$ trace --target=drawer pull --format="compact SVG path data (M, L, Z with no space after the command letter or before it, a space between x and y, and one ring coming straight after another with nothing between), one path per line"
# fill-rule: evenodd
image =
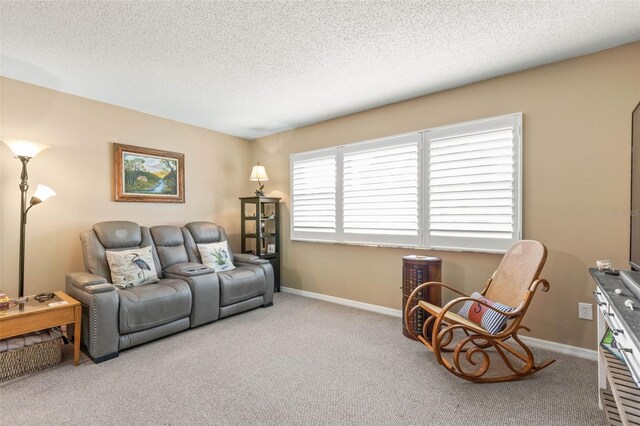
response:
M617 336L617 335L622 334L624 334L624 330L620 329L612 329L612 333Z
M630 299L626 299L624 303L626 307L627 307L633 311L634 309L634 304L632 300Z
M633 351L633 349L631 348L625 348L621 346L618 346L619 350L629 353L632 353Z
M602 295L602 294L601 292L596 290L596 291L593 292L594 295Z
M600 306L605 306L608 304L605 302L597 302L597 305Z

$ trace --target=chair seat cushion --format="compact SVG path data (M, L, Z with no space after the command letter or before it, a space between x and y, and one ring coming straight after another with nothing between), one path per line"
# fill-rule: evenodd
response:
M218 275L220 282L220 305L225 306L244 301L256 296L266 293L266 278L261 268L255 265L244 265L229 271L219 272Z
M189 316L191 309L191 292L188 284L184 281L176 279L162 279L156 283L127 288L122 290L118 290L120 301L119 318L120 334L125 334L145 330Z

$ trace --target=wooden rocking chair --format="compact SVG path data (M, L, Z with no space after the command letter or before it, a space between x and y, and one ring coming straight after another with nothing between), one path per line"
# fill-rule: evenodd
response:
M520 339L517 334L520 329L530 330L521 323L536 290L540 285L543 292L549 291L549 284L545 279L537 279L546 261L547 249L540 241L524 240L513 244L503 258L499 266L487 283L481 294L487 301L470 297L440 282L427 282L417 287L409 297L405 309L405 324L410 333L436 355L437 361L453 374L464 379L475 382L501 382L521 379L546 367L556 360L549 359L535 365L533 353ZM482 326L465 318L457 313L465 302L478 311L489 309L507 317L508 321L502 329L492 334ZM412 309L413 300L421 290L426 291L427 286L441 286L463 296L455 299L441 307L420 300ZM491 360L487 349L494 348L510 371L507 375L484 377L489 368ZM431 315L424 321L422 335L414 335L410 320L419 308ZM465 335L454 347L450 347L456 330L461 330ZM493 302L515 308L508 312L496 309ZM452 362L443 357L443 352L453 352ZM470 367L461 363L460 357L463 352ZM474 358L477 353L480 358L481 364ZM506 343L510 338L516 345ZM474 367L476 371L464 371Z

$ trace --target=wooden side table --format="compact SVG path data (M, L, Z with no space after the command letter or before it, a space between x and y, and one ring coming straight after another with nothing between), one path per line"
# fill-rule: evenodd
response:
M403 327L402 331L404 336L414 339L407 329L404 321L406 304L409 297L416 287L426 282L433 281L441 281L441 269L442 259L437 257L411 255L403 257L403 283L402 288L403 296L402 309ZM441 287L437 286L420 290L412 305L409 309L412 309L421 300L440 306L442 303L442 298ZM422 334L423 329L423 325L429 315L421 309L418 309L415 315L410 319L412 332L416 335Z
M0 312L0 339L4 339L45 329L58 326L74 324L74 364L76 367L79 363L81 334L81 322L82 310L81 303L69 296L63 292L59 291L54 293L54 298L41 303L30 296L28 302L24 304L24 308L21 311L18 306L11 307L8 311L4 311ZM62 302L66 300L67 304L53 306L49 306L49 303Z

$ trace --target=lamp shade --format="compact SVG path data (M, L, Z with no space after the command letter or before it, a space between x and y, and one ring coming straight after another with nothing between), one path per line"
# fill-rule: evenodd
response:
M251 181L267 181L269 180L264 167L259 164L255 166L253 166L252 172L250 178Z
M48 148L50 146L37 142L19 139L7 138L0 139L10 148L13 153L15 157L27 157L31 158L34 157L42 151Z
M54 191L50 188L44 185L38 184L35 192L32 197L39 200L41 202L43 202L49 198L56 195L55 191Z

